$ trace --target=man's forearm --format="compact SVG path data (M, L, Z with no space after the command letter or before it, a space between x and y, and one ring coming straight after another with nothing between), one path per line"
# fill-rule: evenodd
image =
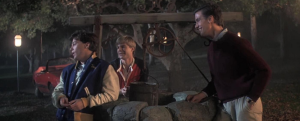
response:
M216 92L216 90L214 85L213 78L212 81L208 83L208 84L202 91L203 93L204 91L207 96L211 96L215 94Z
M59 108L63 108L60 104L60 100L58 100L62 97L66 97L65 96L63 93L64 89L64 85L62 77L60 77L60 82L59 83L55 88L52 94L52 102L55 107Z

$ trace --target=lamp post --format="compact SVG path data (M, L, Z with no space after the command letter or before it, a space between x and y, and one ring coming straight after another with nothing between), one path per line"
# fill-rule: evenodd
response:
M18 60L18 49L21 45L21 41L22 37L20 35L16 35L15 38L15 45L17 48L17 82L18 92L20 92L19 83L19 73Z

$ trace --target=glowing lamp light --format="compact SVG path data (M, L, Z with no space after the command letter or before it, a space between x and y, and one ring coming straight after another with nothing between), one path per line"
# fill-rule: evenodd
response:
M22 39L21 41L22 37L20 35L16 35L15 38L15 45L16 47L20 47L21 45L21 43Z
M167 37L163 37L164 40L166 40L162 43L167 43L166 39L167 41Z
M167 37L163 37L164 40L167 40Z
M237 36L241 37L241 33L239 32L238 31Z

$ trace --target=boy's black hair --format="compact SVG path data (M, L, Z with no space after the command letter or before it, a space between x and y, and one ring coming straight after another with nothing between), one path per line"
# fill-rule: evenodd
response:
M98 37L93 33L87 32L84 30L79 30L75 32L74 32L69 39L71 41L73 41L73 39L81 41L82 43L86 43L88 42L90 43L89 50L94 51L92 52L96 52L98 48Z
M211 15L213 16L215 21L214 22L218 25L224 27L223 19L222 17L222 13L221 9L218 5L210 3L208 3L204 5L194 11L194 15L195 14L200 11L201 11L205 18L209 17Z

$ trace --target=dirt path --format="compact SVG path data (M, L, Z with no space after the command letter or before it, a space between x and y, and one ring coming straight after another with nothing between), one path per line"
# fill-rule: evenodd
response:
M33 93L27 93L23 92L19 93L13 92L7 92L3 93L0 93L0 97L4 97L0 99L0 120L3 121L52 121L56 120L55 115L56 109L51 103L51 99L49 96L41 99L35 97Z
M18 94L17 89L17 81L15 78L7 79L1 79L0 92L0 120L3 121L52 121L56 120L55 116L56 110L56 108L52 105L50 96L47 96L43 98L37 98L34 94L34 86L32 82L31 77L26 77L24 78L20 78L20 91Z

